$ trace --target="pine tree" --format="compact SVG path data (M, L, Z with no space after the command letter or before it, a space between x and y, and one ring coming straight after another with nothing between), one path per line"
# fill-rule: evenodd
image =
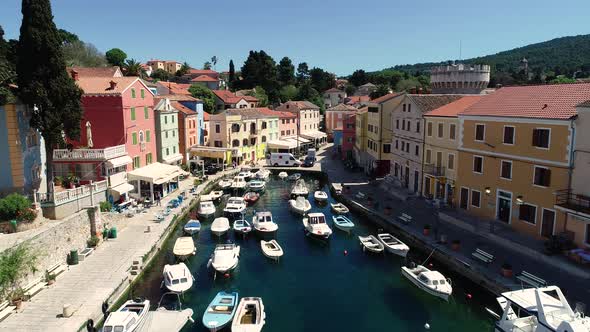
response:
M54 22L49 0L22 0L22 12L23 16L17 53L17 81L19 88L19 99L33 109L31 121L31 126L39 130L45 141L47 168L47 192L53 192L53 151L55 146L63 142L62 132L70 139L79 139L81 122L83 114L81 103L82 90L78 88L72 78L68 75L61 48L62 41Z

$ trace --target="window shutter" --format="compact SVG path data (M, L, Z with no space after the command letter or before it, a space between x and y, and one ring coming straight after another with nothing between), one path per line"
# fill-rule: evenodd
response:
M548 187L550 186L551 170L549 169L545 169L544 174L543 184Z

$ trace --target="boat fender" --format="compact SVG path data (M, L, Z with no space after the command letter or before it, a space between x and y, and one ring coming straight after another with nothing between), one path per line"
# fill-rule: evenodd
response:
M430 325L427 323L425 323L424 327L427 331L428 330L430 329Z
M226 279L230 277L230 274L229 273L225 273L224 276Z
M468 293L466 294L466 298L470 300L471 298L472 300L472 294Z
M107 301L105 301L102 303L101 310L102 308L102 312L105 316L107 314L108 310L108 308L109 306Z
M344 250L343 254L344 252L344 256L347 256L348 252L347 250Z
M94 327L94 321L92 319L88 319L86 326L86 328L88 332L92 332L96 331Z

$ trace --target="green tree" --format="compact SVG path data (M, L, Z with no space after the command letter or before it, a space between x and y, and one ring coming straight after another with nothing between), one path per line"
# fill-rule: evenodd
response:
M191 69L190 65L186 62L184 62L179 70L176 71L175 76L180 77L187 74L190 70Z
M309 68L307 62L303 62L298 64L296 77L297 81L298 86L299 85L303 84L303 82L309 79Z
M211 59L211 63L212 61L213 66L217 66L216 65L218 61L217 57L215 56L214 55Z
M352 96L356 92L356 88L353 84L349 83L347 83L345 87L345 91L348 96Z
M107 62L104 54L101 53L94 45L80 41L73 41L75 42L63 44L62 49L63 55L67 66L94 67L99 67L106 66Z
M19 284L25 276L31 273L35 273L37 270L38 255L32 252L31 248L23 244L6 250L0 254L0 297L4 298L8 297L19 288Z
M68 74L61 47L61 40L57 29L53 21L53 17L49 0L22 0L22 12L23 16L17 52L17 81L19 88L18 93L21 100L32 108L31 126L39 130L45 141L47 181L47 192L53 192L53 150L56 145L63 142L62 131L67 138L77 140L80 135L80 126L83 114L81 103L82 91Z
M309 71L311 83L314 89L320 92L325 91L335 86L335 79L336 81L335 75L327 72L320 68L314 67Z
M11 55L13 46L8 42L4 38L4 31L0 25L0 105L15 101L15 98L10 88L9 89L9 84L14 83L16 77L14 57Z
M304 100L309 101L316 105L320 107L320 112L323 114L325 110L323 100L318 91L314 89L310 81L304 81L302 85L298 89L297 100Z
M277 70L275 61L267 54L262 50L260 51L250 51L249 55L241 69L241 73L242 79L240 83L240 88L250 89L260 85L265 90L268 95L270 103L278 101L278 95Z
M0 220L7 220L16 219L19 213L20 212L30 208L31 206L31 201L26 197L17 193L12 193L4 198L0 199Z
M171 78L171 74L165 70L160 68L159 68L152 72L151 77L157 80L162 81L167 81Z
M130 59L125 61L123 68L123 70L125 74L125 76L137 76L141 77L145 76L143 68L142 69L141 64L134 59Z
M229 73L228 84L231 90L232 89L233 89L236 78L235 77L235 67L233 62L234 61L230 59L229 66Z
M278 82L283 86L291 85L295 83L295 69L293 64L291 60L287 57L283 57L280 61L277 67Z
M422 84L414 77L410 77L410 78L399 81L395 89L395 90L399 92L403 91L407 91L413 88L417 88L422 87Z
M279 94L280 102L284 102L288 101L293 100L297 97L298 93L298 90L296 86L292 85L286 85L288 86L284 86L280 89Z
M209 113L215 113L215 96L213 92L208 88L202 85L198 84L192 84L188 90L192 96L199 99L203 101L204 110Z
M385 84L379 84L376 89L372 92L371 91L370 98L373 99L378 98L382 96L386 95L390 93L390 89L389 85Z
M108 51L105 53L107 61L112 65L115 66L123 67L127 58L127 54L125 52L118 48L113 48Z
M564 75L559 75L550 81L548 82L551 84L560 84L575 83L576 81L575 79L569 78Z
M365 71L361 69L354 71L349 80L350 84L351 83L355 86L360 86L369 82L369 78Z
M58 32L60 40L63 45L70 44L80 41L78 36L75 34L63 29L59 29Z
M203 66L203 69L206 70L210 70L211 68L211 62L207 61L206 61Z
M264 89L260 86L257 86L249 92L248 91L247 95L255 97L259 100L259 104L262 108L263 107L267 106L269 101L268 97Z

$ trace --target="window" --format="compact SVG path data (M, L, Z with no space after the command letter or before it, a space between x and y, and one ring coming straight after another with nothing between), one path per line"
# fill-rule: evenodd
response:
M177 153L176 152L176 146L173 146L173 154Z
M411 123L409 120L407 123L407 131L411 131Z
M471 193L471 206L479 208L481 205L481 192L474 190L472 190Z
M238 133L240 130L240 125L235 123L233 124L232 125L232 132L234 133ZM216 130L218 125L219 126L220 125L216 124Z
M169 152L169 148L166 148L166 153L165 153L167 157L170 153Z
M215 127L215 133L220 133L220 124L216 124Z
M428 122L427 125L427 136L431 137L432 135L432 122Z
M444 128L444 124L443 123L439 123L438 126L438 137L441 138L443 137Z
M547 187L551 186L550 185L551 170L548 168L538 166L534 166L534 184L540 186Z
M395 148L396 150L399 149L399 142L397 139L395 142Z
M504 126L503 141L504 144L514 145L514 141L515 127L511 126Z
M249 142L247 138L244 138L242 141L242 145L244 146L248 146L248 142Z
M254 137L255 138L251 138L250 141L250 145L256 145L256 138Z
M218 140L214 141L214 147L222 147L222 142Z
M136 92L134 88L132 88L131 91L131 96L132 98L136 98Z
M140 94L141 94L141 98L144 99L145 97L145 90L143 89L141 89Z
M431 150L428 150L427 148L426 153L426 163L430 164L431 162Z
M175 117L173 114L171 117L171 122L174 123L175 123Z
M483 173L483 157L479 156L474 156L473 159L473 172L481 174Z
M396 119L396 129L399 129L399 119Z
M524 203L524 204L520 205L519 214L519 220L521 220L527 222L531 224L536 224L536 208L535 206Z
M406 152L408 152L409 154L410 148L410 144L409 141L406 145Z
M416 145L415 148L415 155L418 156L419 154L419 145Z
M448 154L447 168L450 170L453 170L454 168L454 161L455 155L453 154Z
M416 124L416 133L420 133L420 123L421 125L420 121L417 121Z
M406 128L405 124L406 124L405 120L402 120L402 130L404 130L406 129L405 126Z
M165 133L165 138L168 138L168 131L163 132Z
M512 162L510 161L501 160L501 173L500 177L504 179L512 179Z
M285 136L285 131L281 131L281 136Z
M534 129L533 132L533 146L546 149L549 148L550 136L550 129Z
M406 145L405 141L402 141L401 146L401 150L404 151L405 151L405 143Z
M146 165L149 164L153 163L152 162L152 155L153 154L150 153L146 154ZM142 91L143 93L143 90Z
M140 158L141 157L137 156L133 158L133 168L135 169L140 167Z
M403 108L402 111L405 112L406 112L406 104L403 104Z
M144 107L144 119L148 119L149 117L148 109L145 105ZM142 92L144 91L143 89Z
M454 124L450 124L449 133L449 137L450 139L455 140L456 136L456 125Z
M138 140L137 139L137 133L135 132L133 133L132 134L132 143L133 145L137 145Z
M475 140L478 141L484 141L485 139L485 125L481 124L476 124L475 133Z
M407 108L407 112L411 112L411 104L408 104Z
M267 139L266 140L266 136L262 136L261 140L263 144L264 143L265 143Z
M176 137L176 131L174 130L172 130L172 137Z
M383 153L391 153L391 144L383 144Z
M135 120L136 118L135 107L131 107L131 120Z
M232 141L232 147L239 147L240 144L239 140L236 139Z

